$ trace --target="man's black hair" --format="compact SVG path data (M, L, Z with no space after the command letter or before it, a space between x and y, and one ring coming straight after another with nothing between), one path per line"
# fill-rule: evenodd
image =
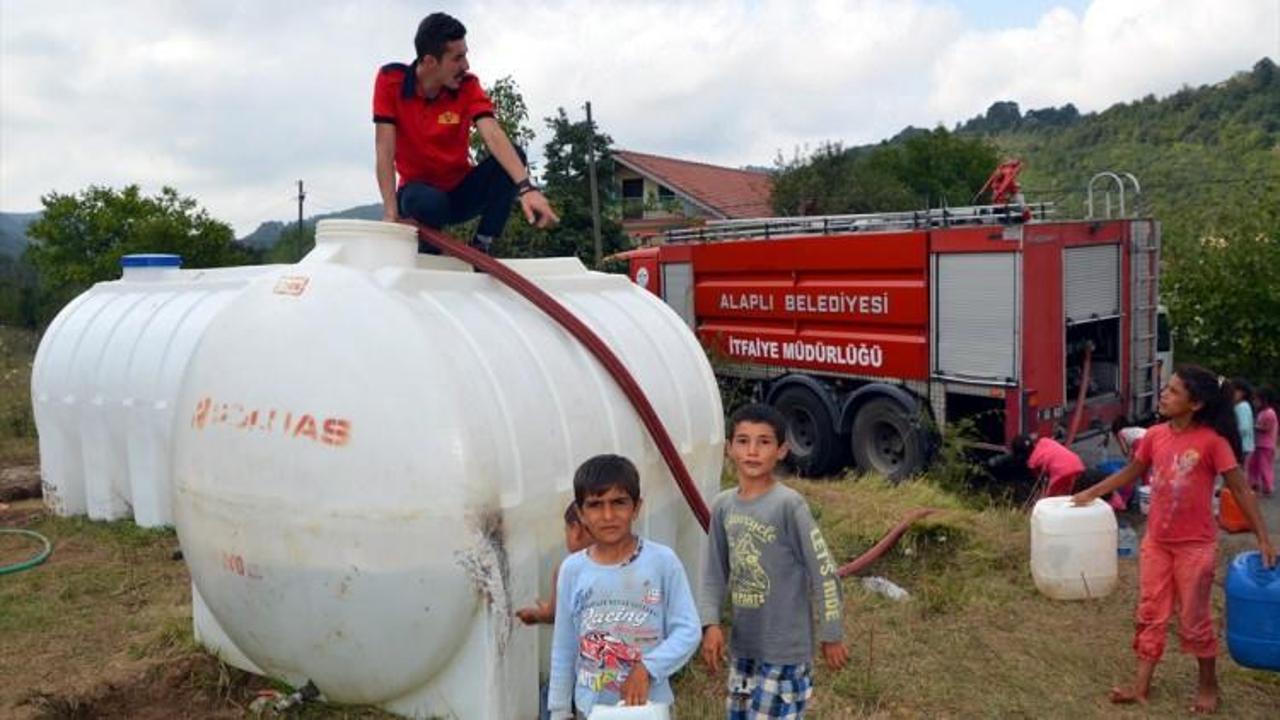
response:
M579 466L574 477L574 493L576 506L580 509L587 498L600 495L615 487L620 488L630 496L633 501L638 502L640 498L640 482L637 469L631 461L624 457L612 454L604 454L590 458Z
M771 406L761 403L750 403L739 408L731 415L727 430L728 438L732 438L739 423L748 422L766 424L772 427L776 440L780 444L786 441L787 421L781 412Z
M455 18L442 12L437 12L429 15L420 22L414 40L417 60L429 55L439 60L443 55L446 47L449 42L465 39L466 27Z

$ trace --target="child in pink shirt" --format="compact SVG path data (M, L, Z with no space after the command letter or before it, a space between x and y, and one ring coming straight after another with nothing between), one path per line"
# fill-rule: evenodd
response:
M1198 658L1199 676L1193 712L1215 712L1218 700L1215 659L1218 647L1209 605L1215 567L1216 539L1212 507L1215 475L1222 474L1254 528L1265 567L1275 565L1275 554L1254 497L1238 465L1239 441L1231 399L1220 390L1216 376L1201 368L1186 365L1177 370L1159 396L1159 413L1169 421L1148 430L1128 466L1099 484L1073 496L1075 504L1087 504L1151 470L1151 509L1140 551L1140 593L1133 646L1139 662L1133 686L1111 689L1112 703L1146 703L1155 667L1163 653L1167 625L1176 604L1182 649Z
M1255 450L1247 459L1249 481L1254 490L1269 496L1273 494L1275 489L1274 465L1277 440L1277 416L1275 408L1275 393L1272 388L1266 387L1258 390L1255 395L1256 410L1255 433Z
M1013 439L1012 448L1013 455L1022 460L1035 475L1041 478L1047 478L1047 487L1040 497L1063 496L1071 494L1076 481L1084 472L1085 466L1079 457L1068 448L1052 439L1027 435L1019 435Z

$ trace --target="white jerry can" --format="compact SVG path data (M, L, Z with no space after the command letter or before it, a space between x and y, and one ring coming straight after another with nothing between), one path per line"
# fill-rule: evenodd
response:
M1118 531L1113 509L1105 502L1097 498L1087 506L1075 506L1068 496L1045 498L1036 503L1031 516L1031 544L1030 561L1033 578L1038 589L1049 598L1066 600L1100 598L1110 594L1116 586L1118 579L1117 543Z
M539 673L546 670L536 630L513 624L513 609L549 593L551 571L563 554L562 510L572 498L572 473L587 457L606 452L628 456L640 470L645 504L638 531L675 549L694 578L704 535L636 414L608 374L569 334L513 291L457 260L417 255L414 231L403 225L356 221L322 221L314 250L296 266L274 268L233 298L207 326L184 376L174 428L174 512L194 588L197 637L234 665L297 683L310 679L330 701L375 704L411 717L521 718L536 716ZM589 272L575 258L508 262L602 336L648 395L705 499L719 488L724 425L717 386L704 352L687 326L670 308L623 276Z
M31 393L38 434L45 504L58 516L87 515L94 520L134 519L139 525L150 527L172 524L169 473L173 403L194 348L208 322L254 278L273 269L266 266L181 271L178 255L133 255L122 258L122 279L96 284L61 310L43 335L33 364Z

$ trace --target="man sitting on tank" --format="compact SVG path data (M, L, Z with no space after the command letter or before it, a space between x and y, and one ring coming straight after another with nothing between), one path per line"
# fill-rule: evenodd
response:
M409 220L435 229L480 217L471 245L487 253L504 228L514 201L518 199L527 222L548 229L559 221L545 196L532 184L523 151L513 145L494 117L494 106L475 75L469 73L465 26L445 13L432 13L421 22L414 39L416 58L411 64L393 63L382 66L376 77L373 99L373 119L375 126L376 174L386 222ZM470 156L470 130L473 123L490 155L473 167ZM419 251L432 252L423 243Z

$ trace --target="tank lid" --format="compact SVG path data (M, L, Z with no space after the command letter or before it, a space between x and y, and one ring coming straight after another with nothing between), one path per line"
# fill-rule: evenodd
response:
M125 255L121 257L120 264L122 268L152 267L167 268L177 268L182 266L182 256L175 254L148 253Z

